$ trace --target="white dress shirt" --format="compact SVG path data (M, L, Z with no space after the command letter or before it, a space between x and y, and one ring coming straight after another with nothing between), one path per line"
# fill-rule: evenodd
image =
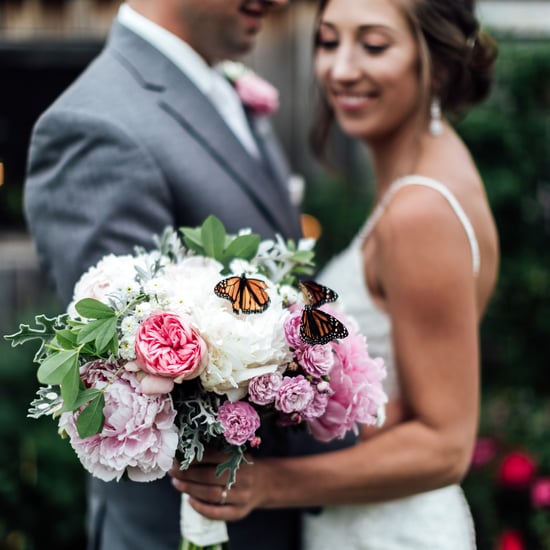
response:
M228 126L250 154L259 159L259 151L246 117L243 106L234 87L215 69L208 65L202 57L188 44L172 33L138 13L124 2L119 9L117 17L120 23L131 30L145 40L162 53L180 69L214 105Z

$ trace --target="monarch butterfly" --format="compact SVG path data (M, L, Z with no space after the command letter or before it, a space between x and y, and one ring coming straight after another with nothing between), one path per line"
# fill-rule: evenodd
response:
M307 304L313 308L315 308L327 303L336 301L338 297L337 293L331 289L312 280L298 282Z
M349 333L343 323L328 313L320 309L314 308L309 305L305 305L302 315L300 326L300 335L303 341L309 344L325 344L335 339L339 339L347 337Z
M240 276L231 276L217 283L214 289L215 294L232 302L232 308L235 313L255 314L265 311L269 305L270 301L268 293L266 292L267 284L263 281L259 279L248 278L243 274Z

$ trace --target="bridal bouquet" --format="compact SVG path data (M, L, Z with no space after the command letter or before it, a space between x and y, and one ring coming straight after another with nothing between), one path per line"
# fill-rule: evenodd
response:
M164 477L176 457L183 469L202 458L206 446L217 446L227 452L228 460L217 468L219 474L229 470L229 489L248 449L261 445L258 429L268 417L282 426L304 426L319 440L329 441L357 428L357 423L379 423L386 396L381 385L386 373L382 360L369 356L365 337L358 332L355 322L337 307L337 293L313 281L301 279L312 271L313 241L261 240L259 236L247 231L228 236L222 223L212 215L198 228L167 229L151 252L139 249L132 255L109 255L85 272L74 288L74 298L67 312L52 319L38 314L34 327L22 325L17 333L7 337L14 346L38 339L40 346L35 356L40 387L28 413L35 418L48 414L57 420L60 434L66 436L86 471L105 481L128 478L142 483ZM182 548L216 547L228 539L224 524L200 516L182 499Z

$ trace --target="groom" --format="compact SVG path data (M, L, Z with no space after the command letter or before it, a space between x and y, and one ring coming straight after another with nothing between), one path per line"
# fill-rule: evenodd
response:
M241 104L233 87L211 67L222 59L236 59L251 50L265 15L288 0L128 0L120 9L103 52L36 123L31 142L25 196L25 211L41 265L64 305L70 301L74 283L85 270L107 253L131 253L135 245L153 247L152 234L160 234L165 226L200 225L210 213L219 217L231 233L245 226L267 238L277 233L296 238L300 236L299 216L289 200L287 167L266 119ZM168 479L147 483L89 481L89 550L176 550L179 542L179 495ZM299 519L296 510L262 511L230 526L231 549L291 550L298 547Z

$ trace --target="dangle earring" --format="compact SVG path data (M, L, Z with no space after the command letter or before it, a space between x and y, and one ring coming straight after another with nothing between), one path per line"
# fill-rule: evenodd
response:
M441 106L439 98L436 96L434 96L431 103L430 108L430 118L429 129L430 133L434 136L438 136L442 134L443 130L441 111Z

